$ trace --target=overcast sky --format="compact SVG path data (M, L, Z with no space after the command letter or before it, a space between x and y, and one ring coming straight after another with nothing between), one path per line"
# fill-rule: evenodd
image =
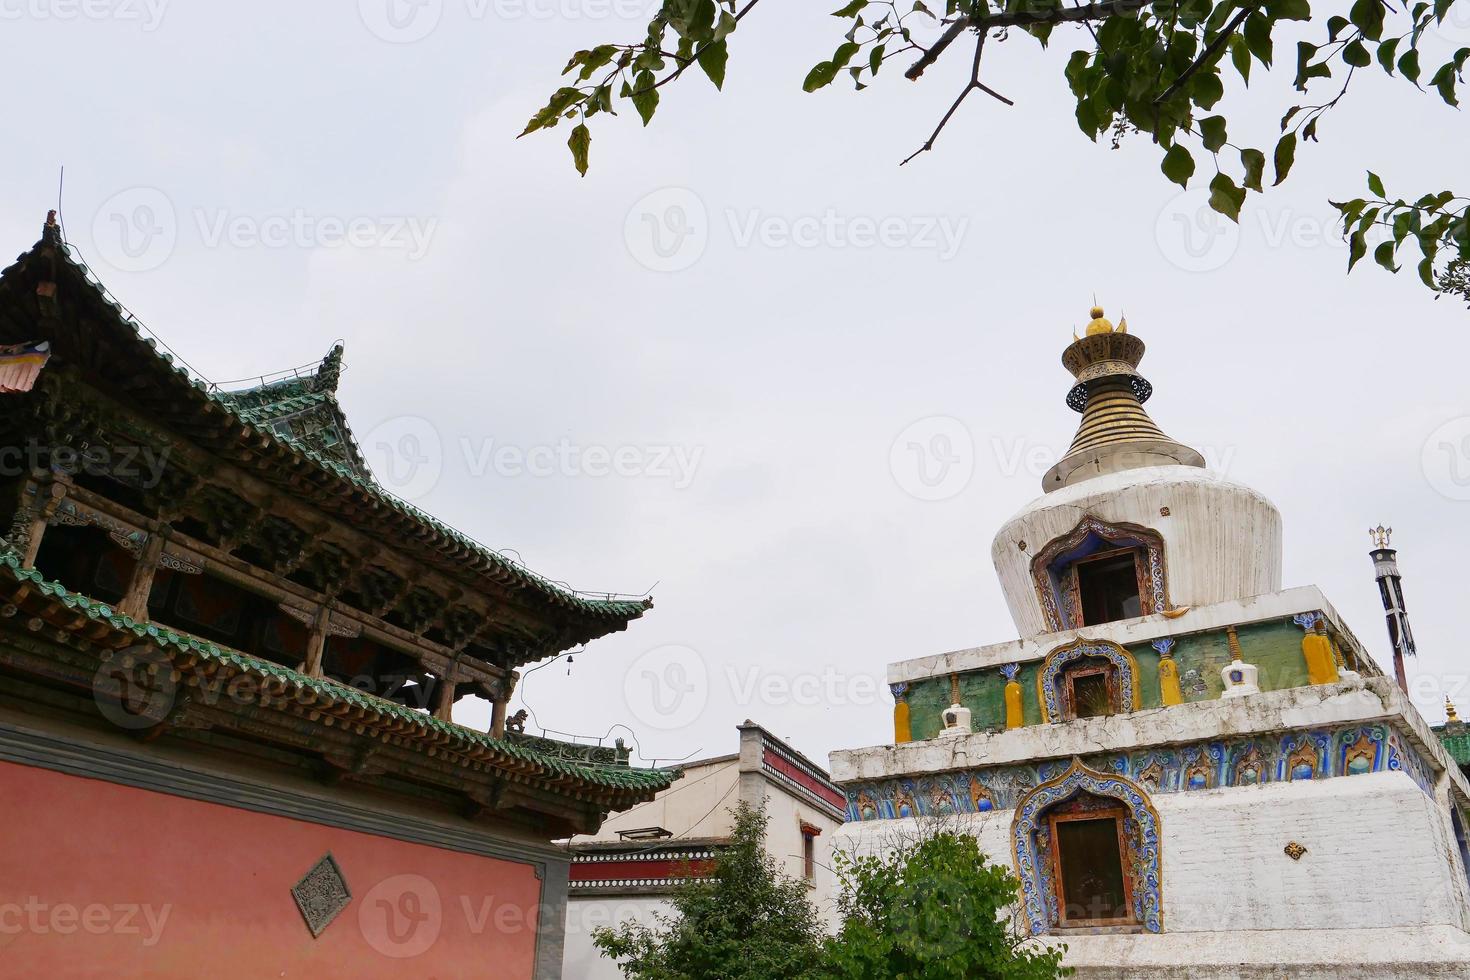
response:
M668 88L653 126L598 118L585 180L569 166L565 128L515 141L574 48L639 36L649 0L422 0L228 6L173 0L0 0L11 111L0 198L0 238L14 254L34 243L66 165L65 229L115 295L206 378L222 382L318 360L339 337L347 344L341 398L368 457L387 486L494 548L513 548L531 568L581 589L655 593L656 607L628 630L528 676L521 689L544 728L594 737L628 724L649 759L734 752L737 722L752 717L812 755L892 740L886 663L1014 637L988 554L994 530L1029 499L1076 429L1059 356L1095 296L1150 345L1141 369L1157 389L1148 409L1165 430L1275 501L1285 520L1285 585L1318 584L1381 663L1390 662L1365 529L1391 523L1421 656L1410 667L1426 717L1442 720L1443 681L1462 687L1470 513L1470 313L1368 263L1349 278L1327 200L1361 195L1366 167L1407 197L1465 181L1470 135L1464 114L1366 71L1282 188L1249 199L1239 230L1218 225L1158 173L1158 152L1139 139L1114 152L1079 133L1061 68L1081 37L1059 29L1047 53L1023 37L988 47L986 78L1018 105L976 99L960 111L933 152L900 169L954 96L966 66L951 58L914 85L890 68L869 91L800 92L803 75L841 39L828 5L767 0L737 33L723 95L698 76ZM1279 77L1232 101L1232 139L1270 149L1292 92ZM1441 54L1470 40L1468 23L1426 42Z

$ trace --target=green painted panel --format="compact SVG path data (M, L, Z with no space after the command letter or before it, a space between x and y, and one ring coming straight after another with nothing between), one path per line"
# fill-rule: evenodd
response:
M1244 626L1237 630L1244 659L1258 667L1261 689L1274 690L1308 685L1309 679L1301 649L1302 630L1287 620ZM1232 660L1226 631L1218 631L1179 637L1173 652L1179 668L1184 697L1187 702L1218 698L1223 689L1222 670ZM972 725L977 732L1005 728L1004 677L998 668L960 674L961 700L972 711ZM913 682L908 691L911 731L915 740L935 737L942 728L941 714L952 702L949 676ZM1148 642L1127 647L1137 664L1142 709L1162 706L1158 674L1159 655ZM1023 666L1017 679L1021 686L1024 724L1033 725L1042 723L1037 684L1042 664L1038 661Z

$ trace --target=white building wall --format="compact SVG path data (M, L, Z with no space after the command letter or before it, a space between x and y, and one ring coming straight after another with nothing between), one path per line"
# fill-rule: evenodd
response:
M624 980L616 961L604 956L593 944L592 934L599 927L616 928L621 922L632 921L654 926L656 912L668 912L672 907L666 898L653 896L645 897L632 896L620 897L599 896L582 898L573 895L568 899L563 960L563 980Z
M1444 834L1446 815L1404 772L1386 772L1322 780L1155 795L1152 800L1161 820L1162 891L1165 933L1255 930L1344 930L1405 926L1461 926L1463 882L1460 864ZM1014 871L1009 835L1014 810L952 818L954 825L974 834L988 857ZM868 854L886 850L899 833L911 834L919 828L913 819L846 824L839 835L840 845ZM1283 850L1293 840L1308 850L1295 862Z
M831 864L831 852L836 834L843 822L831 817L817 807L768 782L764 800L768 816L767 851L777 862L779 868L792 878L801 879L804 873L803 844L800 826L802 822L821 828L821 833L815 840L815 864L809 899L831 929L835 930L838 923L836 912L836 881Z
M592 841L618 841L618 831L661 826L680 838L724 837L733 831L733 820L730 812L736 802L739 773L738 757L732 756L687 767L684 776L652 800L611 816L605 821L596 835L575 837L573 843Z

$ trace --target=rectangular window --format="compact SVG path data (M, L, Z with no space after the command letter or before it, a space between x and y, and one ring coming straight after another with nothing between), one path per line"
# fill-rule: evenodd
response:
M803 873L805 878L809 880L814 879L815 869L815 836L811 833L804 830L802 835L803 841Z
M1058 890L1060 926L1092 926L1124 924L1131 921L1129 886L1123 869L1122 811L1105 811L1052 818L1052 836L1054 855L1054 873Z
M1112 553L1082 560L1076 564L1075 569L1084 625L1094 625L1142 616L1142 609L1138 575L1137 551L1112 552Z
M1107 670L1104 668L1073 671L1066 674L1069 687L1069 701L1072 718L1084 718L1105 716L1113 713L1112 697L1109 687Z

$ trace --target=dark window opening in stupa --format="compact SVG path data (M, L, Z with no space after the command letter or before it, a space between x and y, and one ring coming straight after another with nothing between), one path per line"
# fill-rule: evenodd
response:
M1129 918L1120 833L1120 814L1106 813L1083 819L1058 820L1055 825L1056 862L1060 885L1060 924L1074 926L1108 924L1116 924Z
M1138 556L1136 551L1125 551L1078 562L1076 571L1084 625L1094 625L1137 617L1142 614L1138 572Z
M1101 669L1070 674L1068 680L1070 687L1070 703L1072 707L1072 716L1076 718L1098 717L1112 714L1114 710L1106 672Z

